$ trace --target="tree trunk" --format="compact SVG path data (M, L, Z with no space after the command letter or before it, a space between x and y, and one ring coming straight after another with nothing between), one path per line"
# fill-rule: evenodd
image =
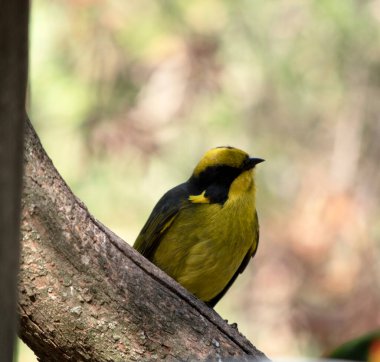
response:
M14 0L12 1L0 1L0 322L0 361L12 361L13 357L14 342L17 329L17 278L19 266L19 243L20 205L22 186L23 144L23 130L25 114L25 102L27 78L28 54L28 1L22 0Z
M116 361L168 359L175 360L201 359L239 356L256 360L266 357L235 329L223 321L218 314L192 295L91 216L86 208L72 193L55 169L42 147L28 120L26 128L24 193L22 203L22 251L19 306L21 318L21 337L34 351L42 361Z

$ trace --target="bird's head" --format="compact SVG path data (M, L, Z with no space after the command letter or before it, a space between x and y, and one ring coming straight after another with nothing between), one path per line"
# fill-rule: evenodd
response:
M252 158L245 152L239 149L232 147L217 147L206 152L195 168L189 182L198 191L203 192L204 198L202 202L220 203L223 204L229 198L233 198L253 187L253 175L252 171L256 164L265 161L260 158Z

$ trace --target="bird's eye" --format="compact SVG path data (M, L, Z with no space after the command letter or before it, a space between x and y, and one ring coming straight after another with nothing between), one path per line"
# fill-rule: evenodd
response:
M205 182L209 184L219 184L228 185L240 174L241 170L237 168L225 165L218 165L220 166L212 167L206 170L205 175Z

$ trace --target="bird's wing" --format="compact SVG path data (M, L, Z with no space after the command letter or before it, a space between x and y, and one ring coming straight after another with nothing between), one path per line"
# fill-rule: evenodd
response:
M148 259L151 260L162 236L163 236L165 232L170 226L178 214L179 210L185 205L189 195L186 183L181 184L170 190L159 200L141 231L134 244L134 248L137 250Z
M248 251L243 260L241 264L233 276L222 291L216 296L212 299L206 303L209 307L213 308L218 302L226 293L232 285L240 273L241 274L245 270L249 262L255 255L258 247L259 239L259 225L257 212L255 210L254 229L254 236L251 248Z

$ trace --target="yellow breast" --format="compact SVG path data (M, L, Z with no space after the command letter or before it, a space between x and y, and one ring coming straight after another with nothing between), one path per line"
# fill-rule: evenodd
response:
M198 203L192 204L188 207L181 210L166 233L161 240L153 258L153 262L166 272L201 300L206 301L210 300L221 292L238 269L243 259L255 241L255 191L252 176L252 171L246 171L236 178L231 185L227 201L223 205L217 204Z

